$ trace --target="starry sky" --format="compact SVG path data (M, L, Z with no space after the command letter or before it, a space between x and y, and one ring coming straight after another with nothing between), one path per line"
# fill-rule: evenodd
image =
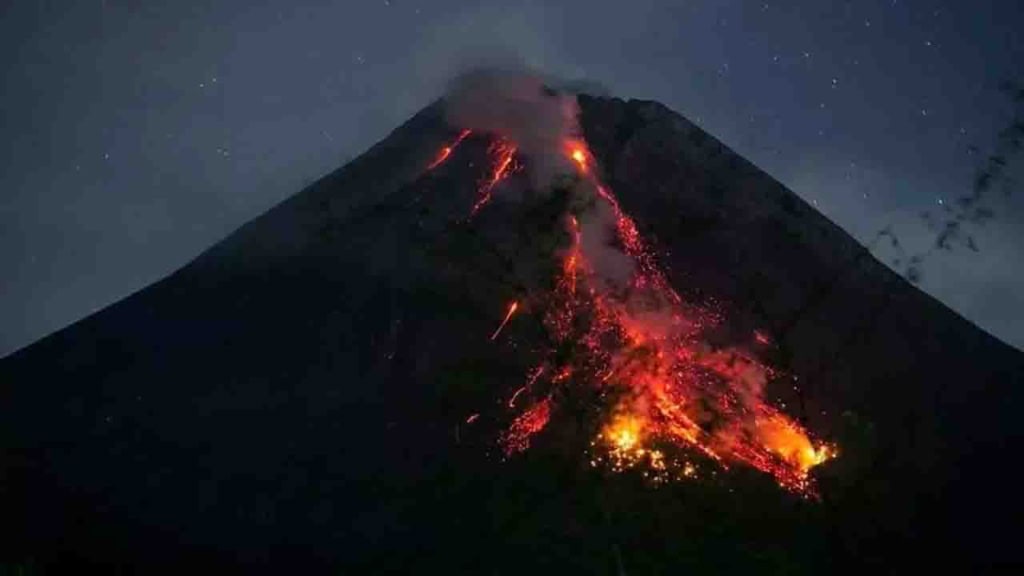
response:
M185 2L16 0L6 4L0 23L0 70L4 78L0 181L0 356L16 350L165 276L245 222L355 156L442 93L450 76L472 65L517 63L566 78L598 83L618 97L656 99L683 114L776 177L863 242L892 224L907 247L932 241L916 214L969 191L973 173L1014 111L1009 99L996 88L1004 80L1024 80L1024 3L1002 0L692 1L558 2L415 0L332 1L192 0ZM976 234L980 251L944 253L927 261L920 286L960 313L1020 349L1024 344L1024 252L1023 189L998 204L996 218Z

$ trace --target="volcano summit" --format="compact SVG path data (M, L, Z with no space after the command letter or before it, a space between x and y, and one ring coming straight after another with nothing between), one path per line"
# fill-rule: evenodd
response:
M461 78L444 99L426 108L366 153L246 225L169 277L0 361L0 467L5 533L3 559L59 571L104 565L148 572L202 566L230 571L331 570L378 572L519 573L530 568L593 573L739 572L819 574L942 567L982 572L1020 568L1014 529L1023 514L1019 472L1006 463L1024 428L1018 415L1024 355L989 336L878 263L857 242L763 172L663 105L556 91L527 75L479 73Z

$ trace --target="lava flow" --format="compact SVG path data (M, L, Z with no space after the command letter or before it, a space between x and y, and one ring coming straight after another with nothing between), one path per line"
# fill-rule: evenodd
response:
M454 142L449 145L442 148L435 160L426 168L429 172L442 164L448 159L456 147L466 138L470 135L471 131L464 128Z
M494 187L503 179L518 167L515 162L516 146L506 141L500 141L490 147L489 154L495 161L495 166L489 179L482 184L478 193L478 198L471 210L470 217L474 215L490 201Z
M834 455L834 448L812 441L803 427L763 400L764 387L774 371L740 348L715 349L703 341L702 334L721 320L714 312L685 302L669 284L631 218L624 213L611 191L596 178L593 158L583 142L565 141L563 151L581 176L575 191L585 202L565 216L571 245L561 256L560 276L546 302L543 320L555 344L524 385L508 401L509 408L526 405L500 439L507 456L528 448L534 435L543 430L567 393L589 387L614 400L592 446L591 463L617 470L640 468L646 476L658 481L696 477L704 467L744 464L772 475L781 487L806 495L814 494L808 472ZM584 243L585 235L606 233L618 257L630 263L628 283L617 282L604 268L608 248L600 237ZM497 160L494 174L473 213L490 198L490 189L507 172L516 148L504 140L495 147ZM493 341L517 308L513 301L503 322L492 336ZM768 342L763 335L757 333L756 341Z

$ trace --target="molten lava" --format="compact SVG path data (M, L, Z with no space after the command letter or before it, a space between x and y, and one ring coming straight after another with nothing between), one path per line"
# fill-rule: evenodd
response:
M602 435L603 438L607 439L616 450L625 452L632 450L640 443L642 430L642 425L639 419L633 415L619 416L611 423L606 428Z
M489 156L493 159L494 168L490 178L483 183L479 189L477 199L470 212L470 218L474 215L490 201L494 187L503 179L516 169L515 159L516 147L510 143L503 140L490 147Z
M592 156L583 141L569 140L561 148L582 179L572 193L582 197L564 218L570 246L559 254L561 265L554 287L538 308L553 343L532 373L527 384L515 390L506 404L511 410L526 404L500 439L507 456L529 448L531 438L545 428L567 391L592 389L599 397L613 399L606 421L591 445L591 463L615 470L638 469L647 477L657 482L698 477L705 468L744 464L771 475L781 487L806 495L813 494L809 471L834 456L834 449L813 441L800 425L764 400L764 387L775 372L743 349L710 347L702 335L722 321L716 312L685 302L671 286L632 219L624 213L614 195L598 178ZM494 170L481 187L472 215L489 201L493 187L515 168L515 144L501 139L490 148ZM629 265L628 282L612 277L604 260L610 248ZM517 310L519 302L513 302L490 339L495 341ZM600 248L602 238L588 236L606 231L614 246ZM752 339L763 346L770 342L760 331Z
M581 173L586 173L587 171L589 156L585 144L579 141L575 141L574 140L566 143L565 147L568 152L569 157L576 163Z
M442 164L448 159L456 147L466 138L470 135L471 131L467 129L463 129L455 140L449 145L442 148L435 159L426 169L430 171Z

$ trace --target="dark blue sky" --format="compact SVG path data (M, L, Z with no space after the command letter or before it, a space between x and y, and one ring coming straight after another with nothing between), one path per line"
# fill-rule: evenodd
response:
M550 73L600 82L618 96L656 99L674 108L771 173L861 239L894 222L907 244L924 246L931 240L914 215L968 191L974 169L1013 109L996 88L1003 79L1024 79L1024 3L1004 0L953 1L869 0L834 2L657 1L532 3L383 0L369 2L203 1L156 3L128 0L78 2L17 0L5 7L0 24L0 64L4 81L0 185L0 355L19 348L164 276L246 221L369 146L439 94L449 76L466 66L514 57ZM1024 343L1024 201L1018 193L998 208L998 219L976 235L981 253L960 252L929 259L921 287L1018 348Z

